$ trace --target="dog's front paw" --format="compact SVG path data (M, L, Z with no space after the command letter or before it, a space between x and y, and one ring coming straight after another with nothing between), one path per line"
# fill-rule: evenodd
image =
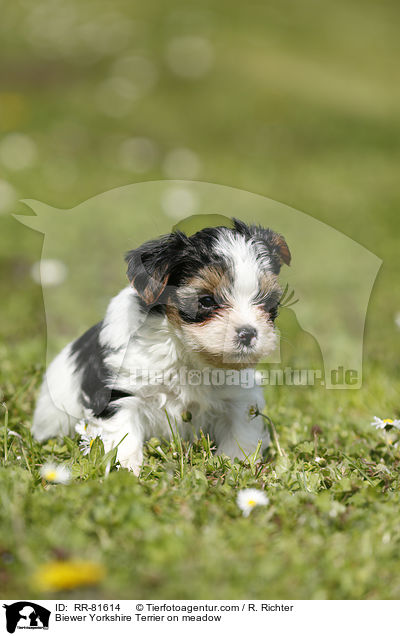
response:
M123 459L119 458L118 460L121 467L127 469L131 472L138 478L141 470L141 461L139 464L136 457L129 457Z

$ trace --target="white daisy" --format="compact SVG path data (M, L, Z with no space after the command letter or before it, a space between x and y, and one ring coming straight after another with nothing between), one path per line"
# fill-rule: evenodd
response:
M63 465L58 465L52 462L48 462L43 465L40 471L41 477L48 482L53 483L68 484L71 478L71 472L69 468Z
M266 505L269 503L269 499L263 491L255 489L245 489L238 492L237 499L237 503L238 507L242 510L243 516L248 517L255 506L259 505Z
M7 435L16 437L20 439L22 439L22 436L14 431L10 429L7 430Z
M79 448L82 453L84 456L89 454L92 446L97 436L101 437L98 435L95 437L82 436L80 441L79 444Z
M84 456L89 454L94 441L98 437L103 441L101 433L100 428L93 424L88 422L84 418L75 426L75 430L81 437L79 444L79 447Z
M374 419L372 423L371 421L371 426L373 426L377 429L384 429L388 425L395 427L395 428L400 429L400 420L393 420L388 418L386 419L382 419L374 415Z

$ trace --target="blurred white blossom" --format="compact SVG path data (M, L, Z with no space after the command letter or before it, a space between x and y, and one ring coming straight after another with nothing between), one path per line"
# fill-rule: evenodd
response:
M199 175L201 168L201 163L197 154L188 148L176 148L167 153L163 163L163 171L166 177L172 179L191 179L195 178Z
M12 185L6 181L0 179L0 214L11 212L13 207L15 205L18 196L16 191Z
M136 99L141 96L137 88L131 80L127 78L114 76L106 79L99 85L95 93L95 101L100 111L109 116L118 118L126 115L131 112L132 106Z
M38 284L40 284L44 287L49 287L61 284L67 276L68 271L66 265L57 259L43 259L34 264L31 269L31 275L34 281Z
M257 489L243 489L238 492L237 499L237 503L238 507L242 510L243 516L248 517L252 511L254 507L259 506L264 506L268 504L269 500L265 492Z
M48 482L53 483L68 484L71 479L71 472L69 468L63 465L58 465L52 462L46 462L42 467L40 471L41 477Z
M120 57L114 63L112 67L112 76L126 78L135 86L136 93L136 97L142 96L146 93L154 86L157 81L158 73L154 64L146 58L135 55Z
M174 185L165 190L162 196L161 205L166 215L173 219L178 220L195 213L198 209L199 205L197 197L188 187Z
M159 152L157 144L151 139L143 137L136 137L127 139L120 144L118 155L120 166L125 170L137 173L145 173L152 169L157 161L159 156Z
M212 65L214 57L213 47L208 39L198 36L183 36L174 38L167 44L166 57L169 68L177 75L189 79L196 79L205 75L210 69Z
M106 55L117 53L125 48L135 33L136 24L125 15L114 10L91 12L84 8L79 11L72 3L58 2L54 0L46 1L40 1L33 3L27 3L26 15L23 21L22 28L26 38L31 45L50 55L55 53L67 57L73 57L83 64L91 63Z
M37 148L35 142L27 135L20 133L11 133L4 136L0 143L0 162L8 169L14 171L22 170L30 167L35 163L37 156Z
M126 115L131 111L133 103L148 93L157 81L157 70L154 64L149 60L143 57L133 55L118 58L112 66L110 76L100 83L95 93L95 100L99 110L112 117L120 117Z
M80 40L84 42L87 48L100 56L123 50L128 44L135 31L135 23L124 15L114 12L102 14L81 25L78 25L78 32Z

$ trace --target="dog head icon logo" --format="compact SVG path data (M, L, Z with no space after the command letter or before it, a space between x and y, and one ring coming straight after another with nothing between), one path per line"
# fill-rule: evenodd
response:
M51 612L47 609L37 604L30 601L20 601L9 605L5 604L3 606L6 611L6 626L8 633L13 634L17 628L28 629L48 629L49 620Z

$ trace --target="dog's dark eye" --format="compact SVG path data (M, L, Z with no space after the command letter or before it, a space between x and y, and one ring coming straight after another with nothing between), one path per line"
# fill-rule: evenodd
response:
M267 309L268 313L269 313L269 317L272 322L277 318L278 312L279 303L274 306Z
M280 297L279 295L273 292L266 298L262 304L264 310L268 315L269 320L274 321L278 315L278 311L280 303L279 301Z
M277 311L280 303L275 301L276 302L269 300L263 304L264 308L266 311L270 311L274 310Z
M199 298L199 305L204 308L208 308L215 307L217 304L213 296L209 295L207 296L203 296Z
M268 312L273 312L271 311L277 312L280 302L280 295L274 292L270 294L264 299L263 304L264 310Z

